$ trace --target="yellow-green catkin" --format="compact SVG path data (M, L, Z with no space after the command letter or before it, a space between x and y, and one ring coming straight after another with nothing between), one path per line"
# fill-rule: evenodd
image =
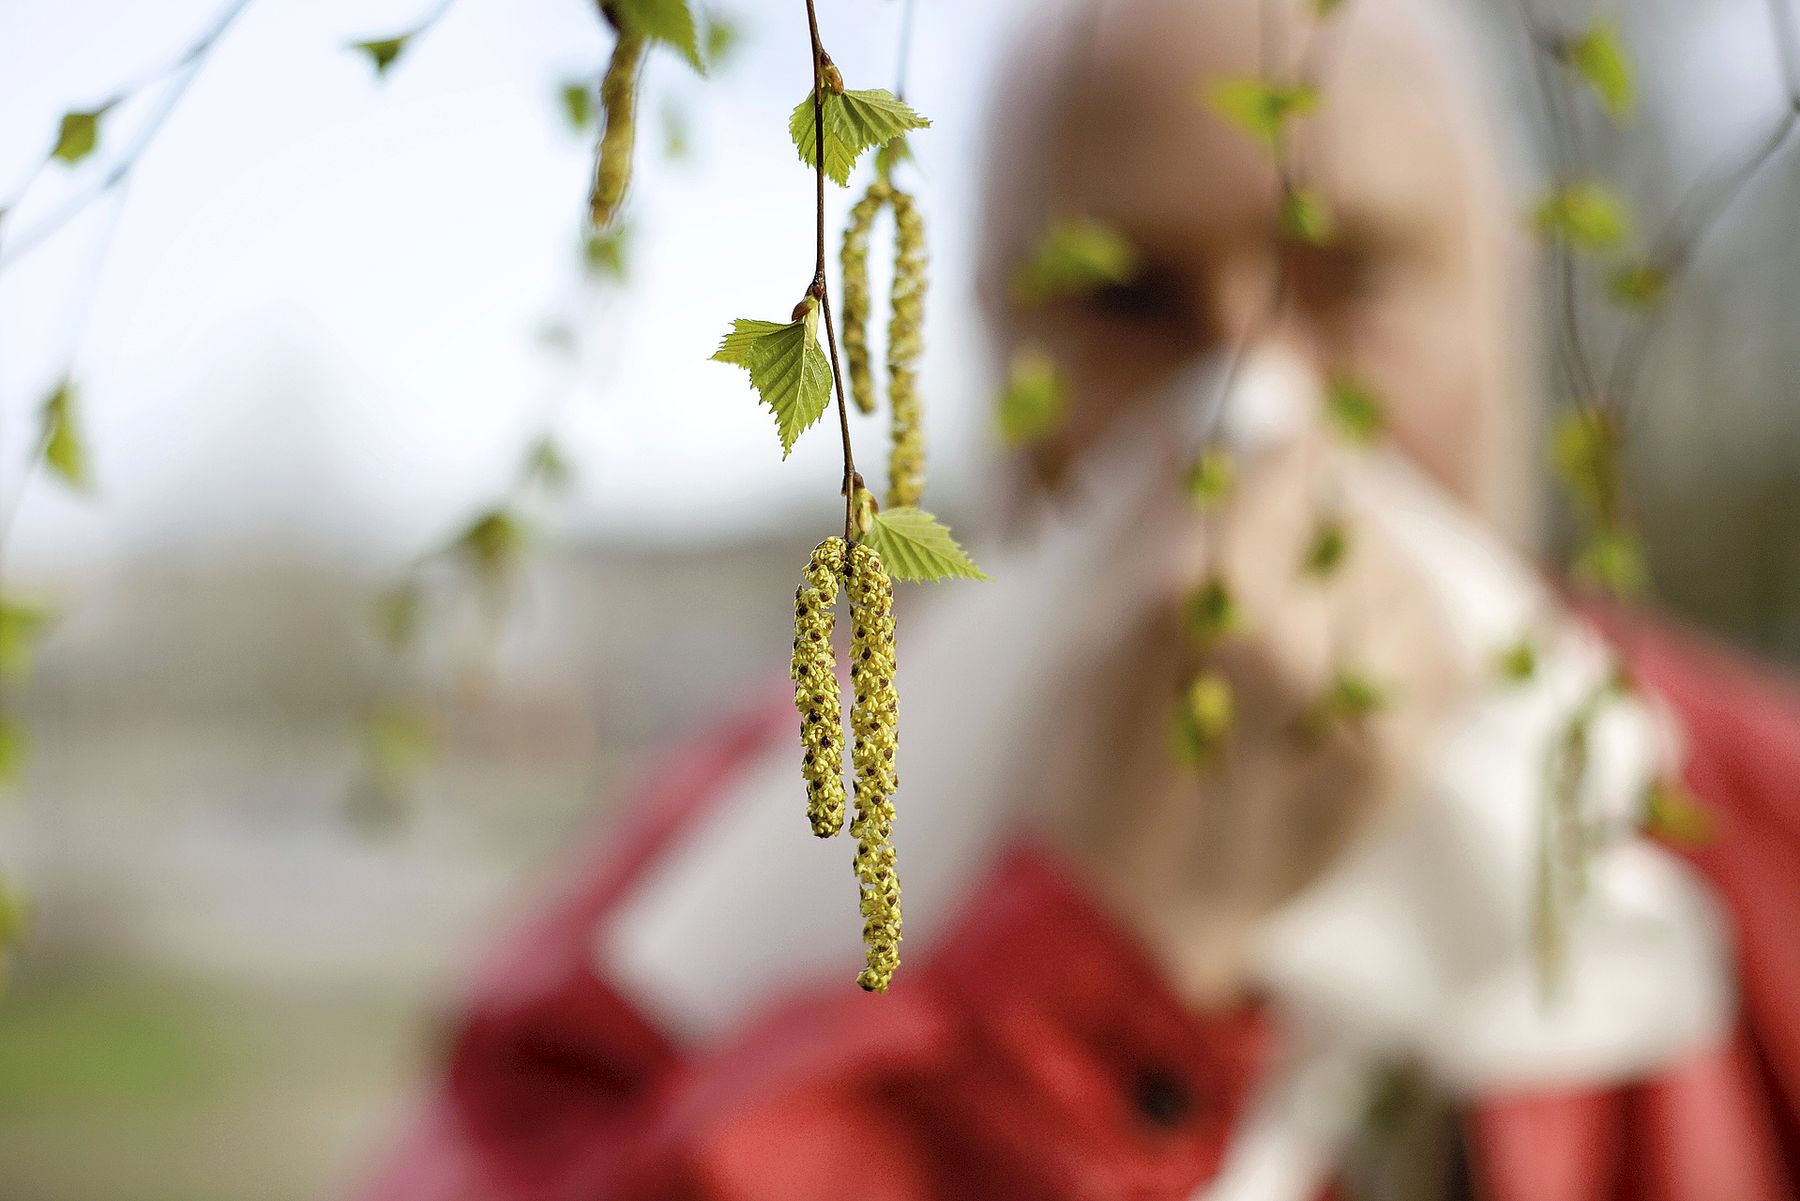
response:
M595 228L604 228L614 220L622 205L630 180L636 128L636 107L639 71L647 43L643 35L621 28L600 91L604 127L597 154L594 179L590 196L590 221Z
M857 982L866 991L885 992L898 965L901 934L900 891L891 839L895 813L893 797L898 785L896 765L898 702L895 686L896 648L891 581L875 550L860 544L851 548L848 584L852 624L851 673L854 701L851 724L855 737L854 754L856 813L850 829L858 841L854 867L860 885L866 965Z
M847 809L842 774L843 737L839 687L833 648L834 611L844 567L845 542L835 536L821 543L814 551L795 596L795 636L791 672L795 687L795 703L801 719L802 773L807 785L807 815L815 836L830 837L841 831Z
M890 199L895 219L895 252L888 338L889 398L892 434L889 473L888 507L917 505L924 487L925 463L922 423L917 386L917 365L923 349L924 304L927 282L924 224L913 199L909 194L894 188Z
M843 240L840 258L843 286L842 322L846 372L851 397L861 413L870 414L877 408L868 337L868 327L872 305L868 265L869 243L875 219L892 195L892 187L884 180L877 180L852 209Z

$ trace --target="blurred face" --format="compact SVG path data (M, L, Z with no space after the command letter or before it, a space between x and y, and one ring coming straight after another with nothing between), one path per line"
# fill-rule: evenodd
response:
M1517 362L1511 290L1520 237L1487 147L1456 78L1461 53L1400 0L1356 0L1324 24L1277 0L1265 33L1262 0L1123 0L1086 7L1058 45L1015 66L1008 88L991 190L986 293L1006 339L1049 347L1077 398L1068 424L1033 453L1052 480L1121 414L1197 359L1251 337L1296 352L1320 374L1350 373L1382 395L1396 441L1442 482L1513 533L1523 500L1522 409L1509 377ZM1337 226L1330 245L1301 245L1276 233L1277 180L1271 151L1213 112L1201 98L1213 81L1257 74L1262 58L1292 66L1310 52L1325 64L1320 111L1295 123L1294 157L1302 183L1320 193ZM1059 217L1086 217L1111 225L1135 246L1143 264L1132 281L1030 311L1013 305L1007 280ZM1286 286L1276 314L1277 267L1285 260Z

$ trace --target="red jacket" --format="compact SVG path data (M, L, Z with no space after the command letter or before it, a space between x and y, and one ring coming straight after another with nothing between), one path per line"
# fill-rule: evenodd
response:
M680 755L639 801L630 826L590 853L573 886L499 951L480 976L451 1050L448 1077L411 1132L360 1194L364 1201L813 1201L1185 1199L1212 1177L1272 1039L1255 1010L1213 1016L1192 1011L1169 991L1147 954L1047 857L1023 846L1004 859L942 943L877 999L845 986L794 998L726 1046L689 1055L593 969L594 933L661 851L727 789L735 767L769 739L791 737L786 709L763 711ZM1800 1174L1800 694L1717 651L1640 625L1624 636L1633 673L1674 707L1689 736L1688 784L1717 817L1717 838L1682 854L1710 880L1734 924L1742 1015L1734 1038L1655 1077L1621 1087L1483 1098L1464 1117L1471 1189L1487 1201L1750 1201L1794 1197Z

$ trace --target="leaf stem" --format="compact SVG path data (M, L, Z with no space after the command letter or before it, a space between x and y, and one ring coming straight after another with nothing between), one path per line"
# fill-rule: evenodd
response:
M813 98L815 125L816 247L815 272L810 291L819 303L825 329L833 377L843 452L843 494L845 502L845 539L848 544L857 540L855 515L856 495L862 480L855 467L845 391L828 291L826 262L824 123L824 69L827 59L821 41L814 0L805 0L812 52Z

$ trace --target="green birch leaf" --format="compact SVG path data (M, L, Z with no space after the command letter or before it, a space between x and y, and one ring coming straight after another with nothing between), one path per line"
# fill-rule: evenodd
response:
M868 149L882 145L912 130L929 127L930 122L884 89L836 92L827 87L823 92L824 140L824 165L827 176L841 186L846 186L857 158ZM817 154L814 100L811 91L793 111L790 121L790 133L801 161L811 168L815 164Z
M1539 661L1539 653L1533 640L1528 636L1523 636L1510 645L1502 649L1495 657L1495 670L1502 681L1508 684L1522 684L1536 677Z
M1035 252L1014 274L1013 288L1016 298L1026 305L1040 305L1091 292L1105 286L1127 282L1136 274L1140 263L1136 249L1122 234L1104 222L1083 218L1066 218L1053 221Z
M1615 249L1629 236L1630 222L1623 205L1608 189L1594 182L1574 182L1555 189L1539 203L1532 215L1532 224L1543 236L1563 240L1576 249L1598 251Z
M1385 416L1381 402L1372 390L1353 378L1341 375L1332 377L1326 392L1326 407L1328 415L1338 430L1347 440L1360 445L1367 445L1379 438L1385 426Z
M378 77L382 77L407 48L411 34L383 39L369 40L353 43L351 48L365 54L371 62Z
M107 109L103 109L87 112L69 112L62 117L57 140L52 152L52 157L71 165L79 162L93 152L97 145L99 122Z
M1303 573L1315 579L1323 579L1336 572L1347 556L1350 545L1348 529L1340 519L1331 517L1321 521L1315 531L1302 563Z
M1201 511L1211 510L1225 501L1234 489L1236 474L1235 462L1230 452L1221 445L1215 443L1207 446L1189 467L1185 475L1184 486L1190 502Z
M1336 232L1334 217L1316 190L1302 187L1288 191L1283 197L1279 214L1280 229L1290 239L1310 245L1327 245L1334 239Z
M1668 282L1667 270L1649 263L1626 266L1614 273L1608 281L1608 294L1617 304L1634 309L1650 309L1661 301Z
M0 598L0 681L20 685L28 680L33 668L35 647L47 628L50 615L45 609Z
M1204 90L1204 100L1215 112L1253 137L1272 148L1280 143L1291 120L1311 113L1318 108L1319 96L1315 88L1305 85L1276 83L1256 77L1222 79Z
M1315 735L1322 735L1343 724L1360 722L1387 706L1389 698L1387 690L1371 678L1357 670L1345 668L1339 671L1325 691L1316 700L1302 721L1303 727Z
M1565 487L1579 508L1591 517L1600 518L1612 511L1620 489L1620 449L1613 424L1599 411L1588 406L1578 406L1565 414L1557 423L1551 439L1552 462Z
M681 53L697 71L704 73L706 65L700 54L698 29L687 0L610 0L608 8L623 28L670 45Z
M1242 630L1243 614L1224 578L1214 577L1206 582L1190 596L1184 607L1183 624L1190 639L1203 650Z
M1635 107L1637 95L1631 62L1623 48L1617 23L1612 21L1598 21L1568 45L1567 62L1593 91L1603 107L1617 121L1629 116Z
M1686 847L1705 846L1717 838L1717 823L1713 813L1678 781L1659 779L1650 786L1644 799L1643 814L1643 828L1649 833L1677 846Z
M885 142L876 152L875 167L878 176L884 180L889 178L896 167L914 159L910 146L906 138L902 137Z
M789 323L770 322L753 319L736 319L733 324L733 329L725 336L716 352L711 356L711 360L742 366L746 365L748 353L759 339L787 328Z
M830 400L832 377L829 361L817 338L817 306L809 305L804 316L786 324L739 318L711 358L745 368L762 403L774 414L785 459L800 435L822 416Z
M731 58L741 40L741 31L735 22L725 16L715 13L708 13L705 18L705 27L703 36L705 56L709 71L716 69Z
M628 226L616 223L603 230L589 229L583 237L583 264L589 279L619 281L626 277L626 254L628 242Z
M1057 372L1053 359L1041 347L1026 347L1015 353L1010 364L1007 383L997 412L997 422L1001 438L1010 445L1017 445L1037 441L1055 432L1066 418L1069 406L1068 390Z
M1651 580L1643 545L1631 531L1617 526L1599 528L1591 533L1578 551L1574 565L1574 573L1578 580L1617 598L1628 600L1640 597L1648 590Z
M526 471L529 478L541 484L552 493L560 493L567 489L573 478L573 468L567 457L553 439L546 437L537 442L529 454Z
M909 506L887 509L875 514L863 541L878 553L887 571L894 579L918 582L939 581L955 577L982 580L989 579L955 541L949 529L929 513Z
M684 110L670 103L663 108L661 118L664 157L672 161L683 161L691 155L691 141L687 117Z
M496 508L477 517L456 540L453 548L468 560L479 572L491 576L498 576L510 568L524 548L527 536L524 524L516 515L503 508Z
M43 457L46 464L57 477L73 490L86 491L90 485L88 458L75 413L75 390L66 380L45 401L41 415Z
M1197 769L1208 766L1224 747L1235 724L1235 696L1229 681L1221 672L1207 671L1196 677L1184 692L1172 718L1169 733L1172 753L1178 764Z
M595 95L593 85L584 81L572 81L564 84L560 90L562 109L571 129L575 131L585 131L592 125Z

